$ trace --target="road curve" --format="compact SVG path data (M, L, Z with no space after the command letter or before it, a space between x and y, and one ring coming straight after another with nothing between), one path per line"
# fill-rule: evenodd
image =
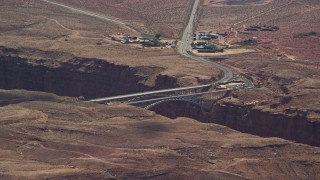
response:
M194 56L190 54L189 54L191 46L193 33L194 27L194 23L196 15L197 10L200 3L200 0L195 0L190 16L189 21L183 33L181 42L178 48L178 52L182 55L184 56L195 60L212 66L220 70L222 74L221 78L214 83L225 82L229 81L234 78L233 72L231 69L215 62L210 61L203 58Z
M178 48L178 52L182 55L189 58L193 59L199 62L205 63L214 67L220 70L222 74L222 77L214 83L224 82L227 82L233 78L233 73L231 69L220 64L210 61L207 60L203 58L194 56L188 53L190 49L190 45L192 41L193 30L195 18L198 7L200 3L200 0L195 0L190 16L188 23L184 31L181 42ZM121 26L125 26L127 28L138 32L142 34L145 33L141 31L124 22L121 20L109 17L99 14L84 10L80 9L64 4L52 1L53 0L41 0L41 1L55 5L67 9L80 13L115 23Z
M233 73L231 69L220 64L207 60L203 58L194 56L189 53L190 49L190 45L192 41L193 30L195 17L196 15L197 9L200 3L200 0L195 0L190 16L188 23L184 31L180 45L178 47L178 52L185 57L193 59L199 62L207 64L212 66L220 70L222 74L222 77L214 83L226 82L233 79ZM121 26L125 26L127 28L138 32L142 34L143 32L122 21L118 19L112 18L102 15L88 11L80 9L64 4L52 1L53 0L41 0L41 1L55 5L66 9L97 18L115 23ZM104 98L93 99L85 102L103 102L115 100L125 98L131 97L142 96L153 94L168 92L172 92L195 89L198 89L212 86L212 84L205 84L207 85L194 86L178 88L167 89L154 91L145 92L133 94L119 96Z

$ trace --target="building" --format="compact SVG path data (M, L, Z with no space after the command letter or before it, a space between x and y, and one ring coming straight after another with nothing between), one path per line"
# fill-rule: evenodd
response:
M198 32L195 37L196 40L209 40L216 39L220 36L218 34L214 33L200 32Z
M214 53L217 51L213 49L198 49L198 51L197 49L198 53Z

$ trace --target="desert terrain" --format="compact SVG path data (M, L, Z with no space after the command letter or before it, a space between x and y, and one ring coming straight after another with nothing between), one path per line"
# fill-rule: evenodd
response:
M259 92L265 92L265 97L261 99L260 95L256 97L256 102L267 105L265 108L277 111L285 111L285 109L296 108L309 111L314 120L319 118L319 67L320 39L317 33L319 24L320 4L318 1L300 1L275 0L258 5L254 3L249 4L247 0L243 4L216 6L215 1L205 1L201 11L201 17L198 26L198 30L210 30L205 28L229 33L226 38L232 44L248 39L254 39L258 40L258 44L254 45L248 45L247 48L256 50L256 52L248 53L232 56L222 62L234 68L237 72L251 78L260 89ZM263 24L278 26L279 30L274 32L250 31L246 31L244 28L256 25L265 25ZM255 93L249 92L247 96L239 95L233 95L247 102L254 101ZM315 35L306 34L304 33L315 31ZM288 99L288 101L281 101L282 97ZM259 43L259 41L268 43ZM242 94L247 92L239 92ZM246 100L247 97L252 97Z
M196 85L205 81L209 82L220 74L218 70L204 65L183 57L177 54L174 49L153 49L147 48L143 49L130 46L126 46L119 43L108 40L106 36L116 33L121 32L134 34L135 32L125 27L120 26L117 24L71 11L42 1L28 1L16 0L1 4L1 22L0 34L1 38L0 45L12 48L26 48L37 49L45 51L57 51L70 53L78 57L98 59L121 65L127 65L131 67L138 67L143 71L144 66L146 69L155 67L161 69L161 71L156 71L147 82L147 84L155 84L156 79L153 78L159 74L166 76L171 76L178 79L180 86ZM199 69L194 68L196 65ZM35 58L38 55L34 54Z
M319 97L320 90L319 79L319 62L318 58L319 40L318 28L313 28L320 23L316 20L320 13L317 9L319 2L313 1L289 1L279 0L270 2L265 2L259 5L254 3L249 4L245 3L236 5L230 5L205 1L202 5L198 18L197 31L225 32L228 36L224 37L230 45L255 51L239 54L231 55L227 52L210 55L204 53L200 55L210 60L221 63L233 69L235 74L247 77L255 84L255 88L250 90L238 90L224 94L224 98L204 96L203 99L213 99L205 109L186 103L173 101L152 109L158 113L173 118L181 116L191 117L200 121L222 124L237 130L266 137L280 137L318 146L320 134L318 130L320 120ZM277 26L280 30L274 31L245 31L252 26L264 27L264 24ZM241 45L237 42L243 42L248 39L257 40L257 44ZM294 28L300 25L304 25L300 28ZM291 46L286 47L285 43ZM274 11L272 7L277 7Z
M87 0L59 0L56 2L60 2L85 9L104 14L124 20L135 26L137 28L145 31L151 33L159 33L166 37L179 38L183 29L188 18L189 12L192 6L193 0L181 0L177 1L171 0L161 0L157 1L149 0L114 0L110 1L98 0L93 1Z
M230 45L248 39L255 39L263 43L259 44L257 48L265 53L284 59L301 60L319 60L319 45L320 41L319 30L320 25L319 20L320 6L319 1L313 0L288 0L258 1L235 1L238 5L227 4L228 0L219 1L209 0L204 2L199 15L198 31L208 30L228 33L227 41ZM276 26L280 29L275 32L244 31L247 27L258 25Z
M194 29L194 33L202 31L222 34L217 40L227 47L222 53L194 53L199 57L193 58L190 52L177 51L183 44L189 46L189 41L180 40L177 47L167 47L151 48L125 44L112 40L112 35L124 35L139 36L141 31L151 34L162 34L162 40L179 41L187 24L194 0L174 0L50 0L13 0L0 2L0 179L187 179L255 179L319 179L320 161L320 30L320 2L314 0L203 0L197 9ZM204 94L209 91L215 91L224 81L195 91L203 94L184 99L172 97L192 93L187 91L174 94L159 93L154 97L169 97L173 98L156 105L149 110L116 102L90 103L86 100L151 91L210 84L227 74L232 78L227 81L238 81L251 82L253 86L228 90L218 94Z
M223 126L212 124L201 124L194 120L186 118L171 119L158 115L153 112L130 106L120 104L112 106L108 106L93 104L74 103L76 99L61 97L51 94L23 91L5 91L1 90L0 97L9 105L0 107L0 127L1 131L0 144L0 178L5 179L98 179L104 178L129 179L151 178L156 179L179 179L187 177L191 179L255 179L259 178L270 179L319 179L320 148L295 143L277 138L263 138L238 132Z

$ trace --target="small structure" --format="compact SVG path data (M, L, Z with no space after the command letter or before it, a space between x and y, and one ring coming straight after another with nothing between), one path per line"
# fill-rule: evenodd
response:
M265 31L274 32L279 30L279 27L270 25L269 26L265 25L261 26L257 25L253 26L251 26L245 29L245 31Z
M207 46L208 45L208 41L200 40L195 40L197 41L193 41L192 45L191 43L192 49L204 49L206 45Z
M142 38L147 39L155 39L156 38L155 35L143 33L141 33Z
M197 49L198 53L213 53L218 52L216 50L212 49L198 49L198 51Z
M194 39L199 40L209 40L216 39L220 36L218 34L214 33L203 32L199 32L195 34Z
M143 48L144 47L161 47L161 48L169 46L174 47L176 47L177 43L177 41L172 42L174 43L170 43L167 41L161 40L160 36L162 35L158 34L154 35L142 33L141 34L142 37L137 37L133 35L121 33L117 33L119 34L113 35L108 36L111 37L111 40L119 42L123 44L141 44Z
M228 35L228 33L226 32L218 32L217 35L220 36L224 36L224 37Z
M232 80L232 81L221 83L219 83L216 87L217 90L229 89L240 88L247 87L247 85L241 80Z

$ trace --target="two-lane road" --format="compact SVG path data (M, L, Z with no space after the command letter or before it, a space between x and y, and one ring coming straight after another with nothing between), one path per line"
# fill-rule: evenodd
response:
M198 7L200 3L200 0L195 0L190 16L188 23L184 31L180 45L178 47L178 52L185 57L190 58L199 62L208 64L209 65L220 70L222 75L220 79L213 83L226 82L230 80L233 79L233 73L231 69L220 64L207 60L203 58L194 56L189 53L191 46L192 39L193 33L194 23ZM88 102L94 102L101 103L114 100L115 101L125 98L132 98L136 97L143 96L158 94L172 92L177 92L186 90L190 89L200 89L209 87L213 84L205 84L207 85L196 86L184 87L180 88L166 89L154 91L144 92L133 94L117 96L113 97L94 99ZM52 0L40 0L42 1L76 12L88 15L97 18L115 23L121 26L125 26L141 33L144 33L134 28L129 24L118 19L112 18L85 10L80 9L64 4L56 2ZM195 95L193 92L188 95ZM171 98L167 98L168 100Z
M198 7L200 3L200 0L195 0L190 16L188 23L184 31L181 42L178 47L178 52L182 55L188 58L190 58L199 62L207 64L216 68L220 70L222 75L220 79L213 83L226 82L227 82L234 78L233 71L229 68L217 63L207 60L203 58L194 56L190 54L189 53L191 46L192 39L193 33L194 23ZM109 102L114 100L115 101L125 98L132 97L144 96L152 94L156 94L160 93L176 91L177 92L186 89L186 88L191 89L195 89L201 87L208 87L212 85L213 84L206 84L208 85L179 88L171 89L167 89L155 91L145 92L133 94L119 96L103 98L95 99L88 101L91 102ZM173 97L167 96L160 100L169 100ZM196 93L191 93L188 95L184 95L187 96L193 96L198 94ZM130 103L134 104L134 101ZM143 101L147 101L149 100L145 100Z
M220 70L222 74L221 78L217 81L216 82L216 83L221 82L226 82L234 78L233 72L231 69L220 64L207 60L203 58L194 56L190 54L189 53L191 46L194 28L194 23L198 7L200 3L200 0L195 0L190 16L189 21L183 33L181 42L178 48L178 52L182 55L200 62L205 63L214 67Z
M184 31L181 42L178 48L178 52L182 55L200 62L208 64L220 70L222 74L221 78L217 81L216 82L216 83L221 82L225 82L231 80L233 77L233 73L231 69L220 64L210 61L207 60L203 58L194 56L188 53L191 47L190 45L192 41L192 37L194 28L194 23L197 12L198 7L200 3L200 0L195 0L190 15L188 23ZM77 8L64 4L50 0L41 0L41 1L70 10L76 12L97 18L118 24L120 26L124 26L129 29L136 31L142 34L145 33L133 27L129 24L119 19L108 17L107 16L95 13L85 10Z

